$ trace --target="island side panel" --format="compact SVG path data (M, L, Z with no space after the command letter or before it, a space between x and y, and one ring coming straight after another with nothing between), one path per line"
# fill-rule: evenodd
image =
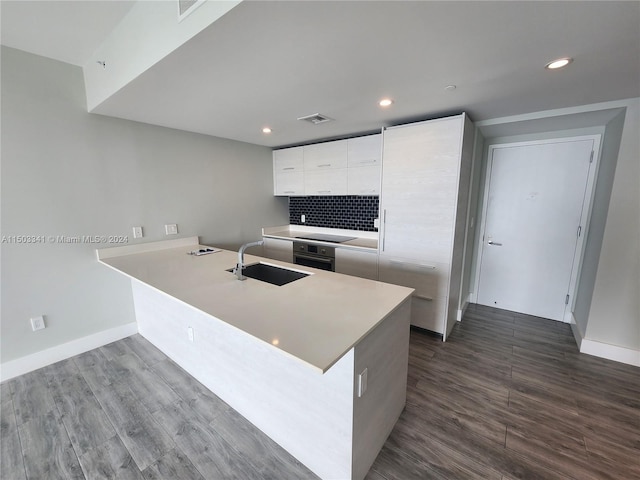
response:
M410 330L411 296L391 312L367 337L355 346L354 428L353 441L353 480L363 480L405 407L408 369L408 354ZM367 368L367 388L362 396L358 398L358 376Z
M136 315L141 334L203 384L314 472L322 479L351 479L352 467L353 388L354 349L349 352L324 374L265 343L217 319L133 279L132 284ZM189 341L188 326L193 329L193 342Z

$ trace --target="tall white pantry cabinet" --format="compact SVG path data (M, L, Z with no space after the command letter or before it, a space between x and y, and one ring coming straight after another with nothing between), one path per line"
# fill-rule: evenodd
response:
M379 250L379 281L414 287L411 321L413 325L443 334L445 340L456 322L460 306L463 265L474 135L474 127L465 113L456 116L387 128L383 132L383 165L381 195L380 199L381 227Z

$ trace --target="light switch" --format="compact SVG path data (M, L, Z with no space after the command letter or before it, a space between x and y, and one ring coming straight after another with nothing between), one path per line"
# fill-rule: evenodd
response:
M133 237L134 239L143 237L143 233L141 225L137 227L133 227Z
M165 228L166 235L176 235L178 232L177 224L167 224L166 223Z
M368 370L366 367L362 372L362 373L358 375L358 397L362 397L366 391L367 387L367 382Z

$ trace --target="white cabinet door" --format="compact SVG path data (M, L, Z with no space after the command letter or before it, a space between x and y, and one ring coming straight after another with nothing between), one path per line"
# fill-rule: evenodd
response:
M372 165L368 166L361 166L356 168L348 167L348 195L370 195L374 196L379 195L380 191L381 169L381 165Z
M378 280L378 256L377 252L371 252L341 248L336 248L335 253L335 272L374 280Z
M283 173L276 174L274 180L274 195L279 196L301 196L305 195L305 189L304 176L303 172L281 172Z
M431 299L425 299L415 295L412 298L411 318L410 323L415 326L439 333L444 334L444 325L447 308L447 301L446 297L438 297Z
M396 259L385 256L381 256L379 260L379 277L381 281L398 285L407 286L416 290L416 295L431 299L438 297L446 297L448 294L450 265L436 262L420 263L409 261L402 259Z
M382 256L379 259L379 280L388 283L410 287L415 289L412 299L412 307L411 324L439 333L444 333L447 299L449 284L449 265L435 262L418 264L403 260L398 260Z
M347 195L347 168L340 169L314 170L309 172L305 172L304 179L304 189L305 195L311 196L322 195Z
M384 160L382 182L382 236L381 253L397 257L418 260L428 260L446 263L450 262L457 200L461 139L463 116L454 117L387 129L384 134Z
M319 170L339 169L347 167L347 140L335 141L303 146L304 153L304 168L305 172Z
M263 238L264 242L264 256L268 258L282 261L290 263L293 263L293 242L286 240L270 238Z
M380 134L366 136L348 139L348 167L358 167L372 165L380 165L382 160L382 135Z
M273 153L274 171L279 172L303 171L303 147L295 147L278 150L274 150Z
M273 153L274 191L274 195L279 196L299 196L304 195L303 151L303 147L295 147L286 149L276 150Z

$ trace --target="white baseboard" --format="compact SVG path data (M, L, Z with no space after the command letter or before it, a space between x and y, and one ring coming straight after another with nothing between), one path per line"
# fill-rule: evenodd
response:
M619 362L640 367L640 351L614 345L612 345L583 338L580 347L580 352L591 355Z
M59 345L13 360L0 364L0 383L10 379L85 352L132 335L138 332L137 322L133 322L106 330Z
M571 313L570 320L571 328L579 350L582 353L599 357L635 366L640 366L640 351L635 350L624 347L586 339L580 329Z

